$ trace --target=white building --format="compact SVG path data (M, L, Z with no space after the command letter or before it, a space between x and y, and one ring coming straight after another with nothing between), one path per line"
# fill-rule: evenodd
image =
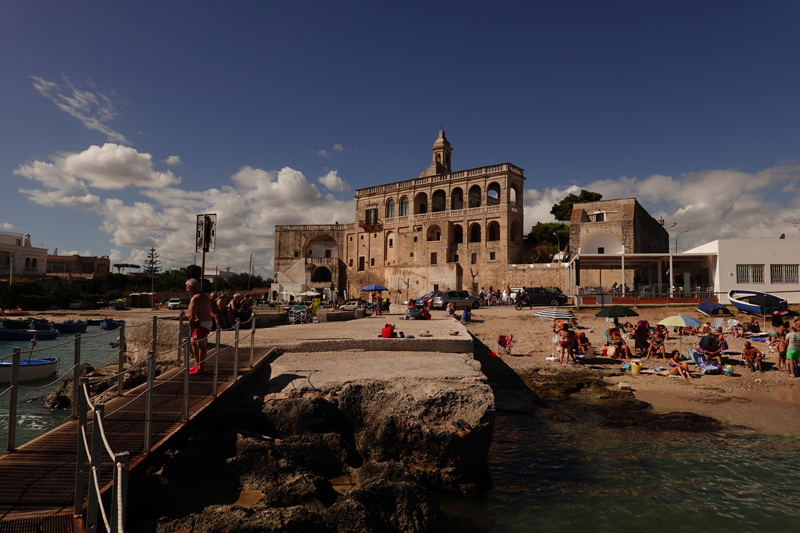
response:
M29 234L24 235L20 233L0 232L0 277L7 279L10 275L17 276L44 276L46 272L48 249L44 248L34 248L31 244L31 238Z
M712 269L714 286L719 295L720 303L729 303L727 294L731 289L751 290L769 293L785 299L790 303L800 303L800 280L798 276L798 268L800 264L800 239L727 239L713 241L687 251L686 254L709 254L707 265Z

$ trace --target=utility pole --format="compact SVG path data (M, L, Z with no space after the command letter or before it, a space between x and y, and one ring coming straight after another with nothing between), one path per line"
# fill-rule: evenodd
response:
M561 256L560 243L560 239L557 233L554 232L553 235L557 237L558 247L558 272L559 286L559 290L561 290Z
M153 246L150 251L151 251L150 259L151 265L150 264L151 272L151 284L152 304L152 309L155 310L156 308L156 299L154 291L154 284L155 262L155 249Z
M252 259L253 254L250 251L250 256L248 272L248 281L247 292L249 293L251 283Z

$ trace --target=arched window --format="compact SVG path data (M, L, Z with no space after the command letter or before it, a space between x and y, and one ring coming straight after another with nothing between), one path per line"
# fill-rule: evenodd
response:
M453 228L453 243L455 244L459 244L463 243L463 229L461 225L454 225Z
M395 202L392 198L387 202L386 209L386 213L385 217L388 219L389 218L394 218L395 214Z
M31 260L30 258L26 258L25 261L25 266L26 268L30 268L31 264Z
M470 237L469 242L473 243L474 242L481 242L481 229L480 224L476 223L470 227Z
M441 241L441 231L438 225L433 225L429 227L427 234L427 241Z
M518 196L519 196L517 191L516 186L513 185L509 187L509 204L516 206L518 205Z
M500 186L497 182L493 182L489 184L487 191L487 206L500 205Z
M457 188L453 189L451 193L451 210L458 210L463 209L463 192L461 188L457 187Z
M33 268L37 268L38 261L37 258L33 258L31 262L31 265Z
M433 193L432 199L431 212L440 212L446 210L446 194L444 190L438 190Z
M487 241L500 241L500 227L498 221L493 221L489 223L487 230Z
M424 214L428 212L428 198L426 193L420 192L415 196L414 203L414 214Z
M400 202L400 215L398 216L408 216L409 212L409 201L407 197L403 197Z
M473 185L469 190L469 199L468 206L469 208L480 207L481 205L481 188L477 185Z

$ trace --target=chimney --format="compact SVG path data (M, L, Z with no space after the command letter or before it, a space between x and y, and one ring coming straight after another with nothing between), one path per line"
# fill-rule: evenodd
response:
M662 216L658 219L658 223L662 226L664 226L665 222Z
M26 234L24 237L24 246L27 247L31 247L31 236L30 234Z

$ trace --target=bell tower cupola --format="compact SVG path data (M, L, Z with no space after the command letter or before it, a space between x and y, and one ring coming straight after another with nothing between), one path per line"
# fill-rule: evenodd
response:
M420 174L420 177L430 176L440 174L451 173L451 156L452 148L445 136L445 132L442 126L437 139L432 147L433 159L429 166Z

